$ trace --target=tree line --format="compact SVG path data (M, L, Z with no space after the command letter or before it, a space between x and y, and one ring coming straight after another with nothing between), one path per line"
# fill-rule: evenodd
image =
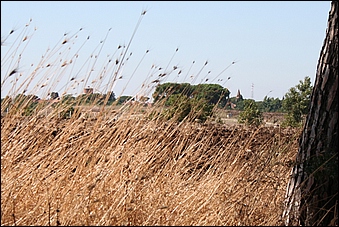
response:
M255 101L251 99L244 99L240 92L236 96L230 97L231 92L227 89L218 84L202 84L192 85L188 83L174 83L170 82L158 84L152 95L154 104L163 103L167 109L166 116L167 119L177 116L180 121L190 114L193 119L197 119L204 121L213 114L213 109L217 108L228 110L233 109L242 111L239 119L240 123L253 124L259 125L262 120L262 113L267 112L279 112L286 113L285 120L286 125L295 127L300 126L309 109L311 92L313 88L309 77L305 77L303 81L300 80L298 85L289 89L289 90L282 99L265 96L262 101ZM81 94L76 97L69 94L59 97L58 92L50 92L48 100L57 100L63 104L70 104L70 112L77 105L121 105L129 101L136 101L145 102L149 100L149 97L139 97L137 101L134 96L121 96L117 98L112 90L106 94L97 93ZM39 97L35 95L30 95L18 94L13 100L7 96L1 99L2 109L3 113L11 103L16 103L17 107L24 108L23 115L31 115L39 102Z

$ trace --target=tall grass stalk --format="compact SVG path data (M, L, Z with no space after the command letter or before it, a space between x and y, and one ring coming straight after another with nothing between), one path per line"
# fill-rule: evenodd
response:
M90 115L95 102L86 106L77 101L71 104L59 104L45 103L39 104L36 111L27 116L24 112L25 107L29 106L34 97L28 99L3 99L1 106L1 225L282 225L281 218L284 196L292 161L296 155L300 130L265 127L252 128L241 125L218 124L211 119L203 123L188 121L165 120L160 116L164 108L164 100L150 107L137 104L130 104L103 106L97 116ZM20 80L22 85L11 91L12 98L26 90L27 94L36 94L40 92L46 97L55 87L60 77L75 69L69 65L75 63L76 57L86 41L73 53L64 46L80 39L73 35L64 44L60 43L45 55L25 80ZM98 87L102 87L103 80L112 75L116 76L123 66L124 59L136 30L135 30L127 47L121 53L120 64L111 61L102 67L101 74L96 78L99 82ZM74 82L81 84L81 80L91 81L90 70L98 63L95 59L92 65L89 59L86 78L78 78L79 71L74 79L61 88L66 91L71 90ZM75 108L74 113L68 118L60 118L60 113L69 109L72 104ZM143 92L148 91L154 86L151 78L144 80ZM52 82L48 88L41 87L48 77ZM1 88L9 85L6 76L2 81ZM152 67L149 76L155 75L155 67ZM107 85L108 91L113 87L113 83ZM32 84L36 78L40 78L36 84ZM7 66L1 69L8 73ZM69 62L61 68L63 61ZM70 56L74 63L66 59ZM206 62L198 74L205 68Z

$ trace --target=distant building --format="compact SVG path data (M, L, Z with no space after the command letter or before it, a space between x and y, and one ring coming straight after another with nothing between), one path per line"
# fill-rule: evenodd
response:
M87 87L89 88L84 88L84 93L87 94L93 94L93 88Z
M241 94L239 89L238 89L236 97L236 101L241 100L243 100L243 96Z

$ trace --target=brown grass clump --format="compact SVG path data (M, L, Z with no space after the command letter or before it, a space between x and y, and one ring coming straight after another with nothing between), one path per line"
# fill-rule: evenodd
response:
M279 225L283 206L283 198L290 170L290 164L296 154L298 132L291 130L267 127L251 128L208 123L204 124L183 122L178 123L143 117L134 118L132 113L125 111L118 120L104 119L99 116L97 120L81 117L62 120L56 117L17 117L9 115L2 117L1 124L1 213L2 225L168 225Z

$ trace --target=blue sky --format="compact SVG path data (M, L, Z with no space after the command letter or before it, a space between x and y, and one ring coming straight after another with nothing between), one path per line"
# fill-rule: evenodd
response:
M239 88L244 98L262 99L267 96L281 99L290 88L296 85L308 75L314 84L317 63L325 35L330 7L330 1L285 1L279 2L209 1L79 1L1 1L1 37L3 44L1 48L1 97L23 90L20 86L32 74L44 55L44 67L29 86L28 92L37 92L40 97L44 98L48 92L57 91L63 93L81 94L83 87L92 86L98 93L112 89L117 96L143 94L150 97L155 84L150 82L158 79L162 82L217 83L231 90L231 96L235 96ZM140 22L126 55L124 64L119 71L116 82L112 83L113 73L118 68L113 66L113 62L121 56L123 48L117 49L119 45L127 47L138 22ZM14 67L18 67L18 73L8 78L5 77ZM47 49L52 51L54 47L58 49L48 60ZM63 68L59 66L65 61L69 63L72 58L72 63ZM46 85L38 90L32 87L42 85ZM165 77L159 77L159 73L167 73ZM65 45L61 44L64 39L69 40ZM51 65L50 70L46 68L47 63ZM147 11L145 15L141 16L143 10ZM173 66L179 67L173 71ZM9 36L11 30L15 31ZM27 36L25 42L21 41ZM19 53L21 57L18 64Z

